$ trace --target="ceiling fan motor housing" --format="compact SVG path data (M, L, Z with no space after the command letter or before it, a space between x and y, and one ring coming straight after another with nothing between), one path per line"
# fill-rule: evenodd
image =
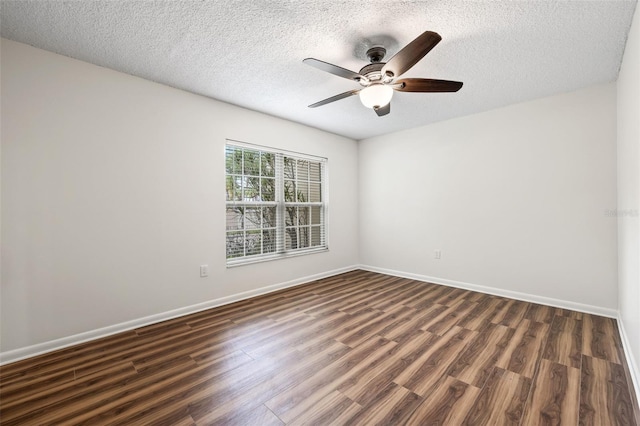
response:
M366 77L369 82L378 81L382 79L381 71L385 64L386 63L380 62L372 63L365 66L359 71L359 74Z

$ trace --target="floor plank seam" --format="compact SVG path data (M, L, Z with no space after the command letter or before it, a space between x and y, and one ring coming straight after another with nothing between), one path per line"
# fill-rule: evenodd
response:
M532 399L533 393L535 385L539 372L542 359L544 359L544 350L541 352L542 356L540 356L536 364L536 366L532 375L531 383L526 400L525 407ZM540 346L546 349L546 345L549 343L549 339L551 334L551 329L549 329L546 336L545 343ZM521 423L525 420L524 415L525 411L523 407L523 414L520 419L519 426L527 426Z

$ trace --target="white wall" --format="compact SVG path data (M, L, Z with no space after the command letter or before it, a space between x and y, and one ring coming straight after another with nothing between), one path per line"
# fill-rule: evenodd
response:
M352 140L250 111L3 39L1 47L2 121L2 226L1 347L4 352L235 294L357 265L357 143ZM224 175L224 144L227 138L328 157L330 176L329 252L229 269L225 268ZM210 278L199 278L200 264L210 264Z
M604 85L366 140L360 143L2 39L1 59L2 109L2 281L0 289L1 348L3 352L269 286L342 269L359 263L381 269L476 285L614 311L617 307L616 218L604 214L616 208L616 86ZM228 269L224 260L224 193L223 148L225 137L328 157L330 170L330 252ZM637 22L626 54L618 90L623 116L638 117L638 96L626 98L620 93L638 89ZM629 178L626 172L618 176L633 194L631 204L617 203L622 209L638 201L638 120L620 118L617 128L631 132L618 146L633 151ZM637 218L634 232L621 224L621 233L637 244L630 263L621 260L621 275L626 264L635 278L622 278L624 295L638 295ZM637 337L637 302L620 301L626 326ZM210 278L198 278L198 265L208 263L212 269ZM442 260L433 259L434 249L442 249Z
M616 218L605 216L605 211L616 209L616 84L607 84L366 140L359 142L360 206L360 261L379 270L387 270L449 282L487 287L514 296L520 294L537 296L537 300L570 302L570 306L614 314L617 307ZM434 260L435 249L441 250L442 259Z
M640 253L639 248L640 232L638 212L640 211L640 51L640 14L637 7L628 39L617 85L618 143L618 263L619 287L618 294L620 318L627 340L627 355L631 362L637 390L640 394Z

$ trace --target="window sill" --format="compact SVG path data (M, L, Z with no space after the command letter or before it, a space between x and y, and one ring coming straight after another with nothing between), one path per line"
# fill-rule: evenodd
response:
M268 256L245 259L237 260L231 260L226 262L226 268L233 268L237 267L251 264L267 262L276 260L289 258L325 252L329 251L328 247L322 247L318 248L294 252L277 254Z

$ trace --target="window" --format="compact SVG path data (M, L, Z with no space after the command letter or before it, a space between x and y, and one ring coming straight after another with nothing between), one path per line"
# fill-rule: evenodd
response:
M327 248L326 239L326 159L296 153L292 153L228 141L226 148L226 256L228 265L233 265L323 250Z

